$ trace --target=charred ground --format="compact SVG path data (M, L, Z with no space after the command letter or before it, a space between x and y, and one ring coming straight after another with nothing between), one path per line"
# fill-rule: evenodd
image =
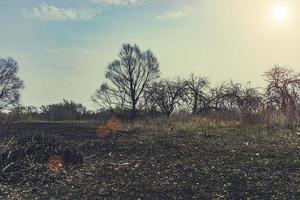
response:
M21 179L13 182L2 180L0 184L0 199L139 199L276 199L298 199L300 194L300 138L296 130L269 129L258 127L250 127L226 126L198 128L192 129L177 127L173 124L165 124L165 130L146 128L144 123L127 124L121 132L110 135L105 141L96 137L97 123L81 123L77 122L67 123L27 123L15 123L3 126L0 132L1 149L13 136L16 140L25 136L44 135L54 138L75 149L83 155L83 164L78 166L69 168L56 175L46 172L39 174L35 174L35 179Z

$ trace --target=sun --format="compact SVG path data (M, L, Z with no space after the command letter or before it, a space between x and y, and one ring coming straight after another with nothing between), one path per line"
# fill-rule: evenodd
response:
M288 9L284 6L278 5L279 6L275 6L273 9L273 15L276 20L280 22L285 21L287 19L288 15Z

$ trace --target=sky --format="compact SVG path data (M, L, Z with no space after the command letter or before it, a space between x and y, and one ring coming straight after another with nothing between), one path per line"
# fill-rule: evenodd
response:
M231 79L243 83L250 81L254 87L264 86L263 73L276 64L300 71L300 1L295 0L125 0L0 0L0 57L13 57L19 64L19 76L25 81L25 88L22 92L21 104L37 106L59 102L63 99L73 100L78 103L82 103L92 110L97 109L90 99L91 94L104 82L110 82L105 79L105 72L109 63L116 59L122 44L126 43L137 44L142 50L151 49L157 57L160 64L161 76L166 78L187 77L191 73L209 78L213 84Z

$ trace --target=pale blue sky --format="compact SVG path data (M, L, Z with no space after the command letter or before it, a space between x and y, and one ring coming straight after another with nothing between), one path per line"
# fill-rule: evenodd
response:
M203 76L207 76L215 83L231 78L236 81L245 82L250 81L256 86L262 86L264 82L261 76L264 71L275 64L286 66L300 71L300 58L299 54L300 46L300 15L300 2L296 0L285 1L275 0L43 0L0 0L0 57L12 56L18 61L20 68L20 76L25 82L26 87L22 93L22 103L26 105L33 105L37 106L61 101L64 98L83 103L90 109L95 108L90 100L90 96L101 83L105 81L104 74L107 64L116 57L120 48L123 43L136 43L143 49L151 49L158 56L163 77L187 76L191 72ZM284 21L277 21L273 15L274 7L279 5L286 8L288 15Z

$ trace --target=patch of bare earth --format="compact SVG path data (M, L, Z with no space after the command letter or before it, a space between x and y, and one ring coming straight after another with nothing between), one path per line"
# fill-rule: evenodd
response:
M80 123L17 123L1 127L0 138L2 148L12 136L16 138L26 135L43 134L61 140L66 144L76 148L83 156L83 166L65 168L57 174L49 174L48 170L40 174L38 179L17 180L13 182L1 180L0 185L0 199L248 199L300 199L300 137L291 130L267 130L259 128L209 128L195 131L171 129L167 132L151 131L140 128L132 128L112 134L105 139L99 139L96 133L98 124Z

